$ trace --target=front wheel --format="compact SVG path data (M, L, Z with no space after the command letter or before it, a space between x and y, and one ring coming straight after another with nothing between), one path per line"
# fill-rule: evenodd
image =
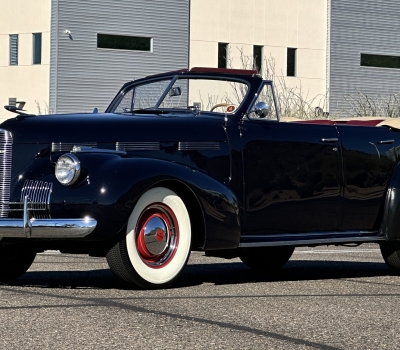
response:
M29 268L33 262L36 256L36 252L24 250L18 247L10 246L0 246L0 282L5 283L11 283L16 279L24 274Z
M151 189L142 195L137 203L128 220L126 236L113 247L107 254L107 260L111 269L117 277L130 287L137 286L144 289L164 288L170 286L177 279L184 268L190 255L191 239L191 227L189 215L185 205L181 198L174 192L166 188L159 187Z
M262 271L272 271L277 270L283 266L291 257L295 248L296 247L290 246L283 246L279 247L271 247L249 248L245 248L239 253L239 257L245 265L255 270Z

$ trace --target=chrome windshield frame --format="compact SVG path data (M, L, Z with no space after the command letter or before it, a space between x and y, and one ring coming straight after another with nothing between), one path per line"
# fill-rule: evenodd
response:
M246 100L250 98L249 94L251 90L252 84L248 81L239 77L235 77L233 78L225 76L217 76L209 74L202 75L194 74L176 74L172 76L166 76L151 78L145 80L140 79L140 82L135 83L135 81L125 85L108 108L106 112L110 113L119 113L115 112L124 97L129 91L134 90L138 87L159 81L170 81L167 87L155 105L148 109L160 109L159 105L160 106L170 90L176 82L178 80L202 80L225 81L233 83L239 83L243 84L247 87L247 91L237 108L236 111L240 109L244 105ZM212 112L218 115L224 115L227 113Z
M158 101L153 107L155 109L159 108L159 107L164 100L170 90L173 86L177 80L178 79L178 75L175 75L168 85Z

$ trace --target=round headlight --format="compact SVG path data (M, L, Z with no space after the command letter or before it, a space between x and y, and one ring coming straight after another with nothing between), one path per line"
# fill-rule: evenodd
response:
M74 155L69 153L62 156L58 158L55 169L55 175L58 181L62 184L68 186L74 184L78 180L80 173L80 162L78 158Z

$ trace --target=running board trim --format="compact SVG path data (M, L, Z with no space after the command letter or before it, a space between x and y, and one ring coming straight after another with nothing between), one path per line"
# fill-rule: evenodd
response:
M282 234L260 235L242 235L240 244L239 245L240 248L273 246L283 246L287 245L294 246L335 244L346 243L368 242L385 241L384 235L376 231L350 231L346 232L325 232L317 233L295 234Z

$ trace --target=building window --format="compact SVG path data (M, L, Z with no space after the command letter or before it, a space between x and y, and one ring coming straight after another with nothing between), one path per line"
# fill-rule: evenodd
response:
M152 40L151 38L131 36L116 35L102 34L97 34L97 48L114 49L124 50L147 51L152 51Z
M287 48L287 76L296 76L296 55L297 49L295 48Z
M361 54L361 66L373 67L384 68L393 68L400 69L400 57L398 56L377 55L369 54Z
M259 46L255 45L253 47L253 63L254 69L255 69L259 72L263 71L262 70L262 66L263 50L263 46Z
M10 65L18 65L18 34L11 34L10 37Z
M42 52L42 33L33 33L33 64L41 64Z
M228 48L228 44L226 43L218 43L218 68L227 68L227 62Z

